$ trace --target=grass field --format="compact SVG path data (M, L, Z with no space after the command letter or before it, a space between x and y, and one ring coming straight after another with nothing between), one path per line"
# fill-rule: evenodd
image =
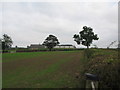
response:
M20 53L9 53L3 54L3 58L2 62L3 68L3 88L62 88L69 87L73 88L79 86L79 80L75 78L78 73L83 69L83 63L82 65L83 59L83 51L56 51L54 52L38 52Z
M119 76L120 72L120 61L118 58L118 50L113 49L90 49L89 52L86 53L87 50L71 51L61 51L41 52L36 52L8 53L3 54L2 66L3 66L2 70L3 74L2 72L3 77L2 78L2 82L3 88L77 88L77 87L81 88L85 87L85 79L84 74L87 73L85 72L94 74L99 75L100 78L99 85L101 89L100 90L105 87L110 88L112 88L108 90L112 90L113 87L120 87L120 80ZM88 56L89 56L89 58L85 57Z

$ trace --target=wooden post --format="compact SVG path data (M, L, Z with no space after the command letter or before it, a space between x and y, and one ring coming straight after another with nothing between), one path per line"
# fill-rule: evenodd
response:
M88 88L92 88L92 90L98 90L98 81L96 81L86 80L86 84L85 88L88 89Z
M97 90L98 88L98 83L99 79L98 76L88 73L85 73L86 79L86 88L92 88L92 90Z
M95 86L93 81L91 81L92 90L95 90Z

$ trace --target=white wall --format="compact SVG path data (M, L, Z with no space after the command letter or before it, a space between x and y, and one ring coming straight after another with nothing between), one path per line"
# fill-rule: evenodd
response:
M56 46L53 48L74 48L74 46Z

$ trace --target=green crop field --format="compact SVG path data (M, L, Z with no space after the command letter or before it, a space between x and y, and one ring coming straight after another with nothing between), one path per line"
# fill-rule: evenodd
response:
M40 52L35 52L9 53L5 53L1 56L3 56L2 63L2 84L3 88L70 88L85 87L85 79L84 74L87 72L94 74L99 75L100 78L99 85L101 88L106 87L112 88L113 87L120 87L120 80L119 76L120 66L120 60L118 60L118 50L112 49L114 50L106 49L90 49L89 52L86 52L86 50L72 51L60 51ZM89 58L86 58L87 54Z
M3 54L3 58L2 62L3 68L3 80L2 85L3 83L3 88L49 88L53 87L56 88L73 87L77 87L78 84L79 86L79 79L78 81L75 77L77 73L79 73L80 70L82 70L83 52L83 51L57 51L53 52L38 52L20 53L9 53Z

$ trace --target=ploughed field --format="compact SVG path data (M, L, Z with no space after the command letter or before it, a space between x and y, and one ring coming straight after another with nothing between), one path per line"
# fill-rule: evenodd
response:
M83 57L83 51L54 51L52 52L37 52L19 53L9 53L3 54L2 67L3 72L2 75L2 82L3 88L63 88L67 87L72 88L79 86L79 81L76 77L77 74L83 69L82 65Z

